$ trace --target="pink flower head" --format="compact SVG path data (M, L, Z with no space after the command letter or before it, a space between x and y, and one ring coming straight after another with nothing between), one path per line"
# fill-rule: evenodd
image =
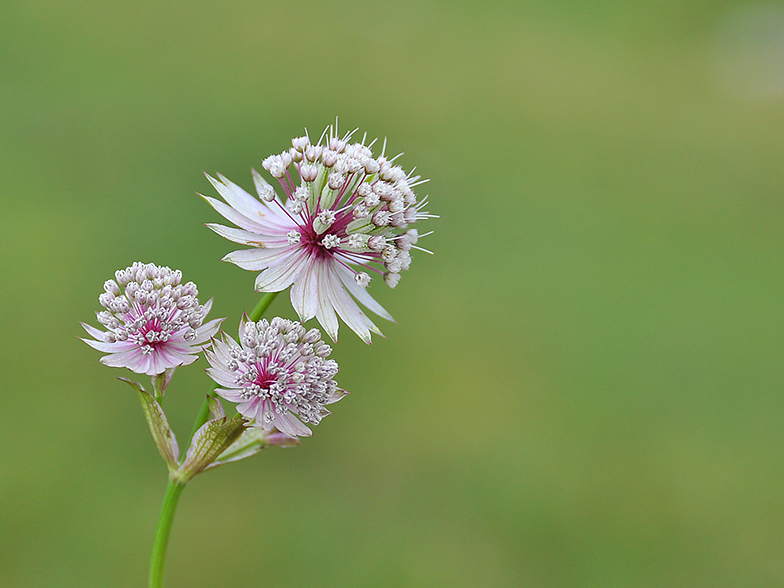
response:
M382 276L387 285L394 288L400 279L400 272L409 268L412 248L417 248L418 231L407 228L416 221L433 216L422 210L427 200L418 201L413 188L425 181L405 171L382 153L377 159L365 142L349 143L353 131L340 138L333 127L329 127L315 146L307 136L292 139L292 149L265 159L261 164L279 183L285 195L285 204L259 173L252 171L259 200L218 173L218 179L207 176L226 203L203 196L217 211L240 229L214 224L206 225L226 239L254 248L229 253L223 259L251 271L263 270L256 279L255 289L264 292L279 292L291 286L291 302L302 321L315 317L333 340L337 340L338 316L367 343L371 342L371 332L382 334L359 307L354 299L376 314L388 320L394 320L367 292L371 272ZM292 179L291 166L297 170L299 186Z
M104 285L105 292L98 299L105 310L97 313L97 320L107 328L105 332L83 323L83 327L95 340L81 339L92 347L108 354L100 359L102 364L113 367L125 367L136 373L155 376L175 367L192 363L197 359L200 345L208 341L218 330L223 319L216 319L202 324L212 305L211 299L203 305L199 304L197 286L192 282L181 285L181 271L136 261L132 266L115 272L116 280L108 280Z
M336 402L346 395L333 379L339 370L336 361L326 359L331 352L330 346L323 342L318 329L307 330L298 322L275 317L270 323L265 319L255 323L246 319L239 326L239 343L224 333L223 338L214 340L212 350L204 350L211 367L207 369L208 375L222 387L215 391L226 400L237 403L238 412L266 431L277 430L289 436L311 436L311 431L304 423L318 424L324 416L331 414L324 406Z

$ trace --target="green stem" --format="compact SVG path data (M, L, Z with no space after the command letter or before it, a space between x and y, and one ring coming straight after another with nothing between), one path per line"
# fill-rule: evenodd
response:
M263 295L261 299L249 316L249 319L255 322L260 320L264 313L279 292L268 292Z
M161 588L163 585L163 574L167 545L178 500L182 491L186 487L184 483L176 481L170 478L167 487L154 541L150 565L149 588Z
M279 292L268 292L263 295L254 309L248 317L252 321L256 322L259 321L264 313ZM209 406L206 398L196 419L191 436L192 439L194 433L209 419ZM217 386L208 394L214 397L215 395L214 391Z

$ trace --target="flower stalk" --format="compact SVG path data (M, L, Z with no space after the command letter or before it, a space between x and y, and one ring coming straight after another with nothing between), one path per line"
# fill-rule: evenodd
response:
M167 546L178 501L186 483L176 480L170 475L164 499L153 545L150 567L149 588L163 588L163 575Z

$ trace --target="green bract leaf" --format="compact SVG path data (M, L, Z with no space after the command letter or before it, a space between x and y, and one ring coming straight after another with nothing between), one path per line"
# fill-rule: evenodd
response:
M219 400L215 397L207 394L207 400L209 409L212 419L222 418L226 416L225 411L222 405Z
M169 368L164 371L164 373L151 377L151 381L154 389L155 397L162 399L164 391L173 377L174 372L176 368Z
M159 403L138 383L121 377L120 380L126 382L137 391L147 421L152 435L160 453L171 472L176 471L179 454L179 450L175 435L170 428L165 414Z
M177 477L181 482L186 483L197 474L203 471L235 441L245 429L246 421L240 417L229 418L223 417L216 419L210 420L197 430L193 437L184 462L177 471Z
M240 460L256 454L266 447L271 445L283 447L288 447L299 446L301 442L296 438L287 436L279 432L266 432L259 427L252 427L245 430L234 443L230 446L214 461L205 469L209 469L227 463Z

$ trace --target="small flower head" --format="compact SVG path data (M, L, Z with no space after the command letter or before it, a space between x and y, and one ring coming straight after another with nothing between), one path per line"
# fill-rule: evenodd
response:
M215 319L205 324L204 320L212 305L212 299L203 305L199 304L197 287L192 281L181 285L182 273L178 270L137 262L131 266L115 272L116 280L108 280L104 285L105 292L98 299L104 310L97 313L98 320L107 330L103 331L83 323L83 328L96 340L82 339L89 345L98 350L110 354L101 358L101 363L113 367L125 367L136 373L154 376L163 374L166 370L195 362L201 346L216 333L223 319Z
M379 157L375 157L371 149L373 143L351 142L352 132L340 137L334 127L329 127L315 146L307 135L293 139L291 149L264 159L262 166L279 183L286 199L279 198L269 184L254 169L253 174L259 200L221 175L216 179L207 176L226 203L204 197L216 210L240 229L214 224L207 225L226 239L254 248L230 253L224 259L252 271L263 270L256 279L256 291L279 292L291 286L291 301L302 322L315 316L333 340L337 340L338 316L368 344L371 340L371 332L381 333L359 307L355 300L383 318L394 320L365 290L375 274L393 288L399 280L401 271L408 269L411 259L409 252L421 236L411 225L433 216L423 210L428 198L418 200L413 188L427 181L403 169L385 156L386 143Z
M221 387L215 391L226 400L237 403L238 412L268 432L274 428L291 437L311 435L311 430L302 423L318 424L322 418L330 413L324 406L338 401L346 394L333 379L338 371L337 362L327 359L332 349L321 340L321 333L316 329L306 330L299 322L276 318L269 322L265 319L255 323L246 319L239 326L239 343L224 333L222 339L215 339L211 350L204 350L210 366L206 371Z

